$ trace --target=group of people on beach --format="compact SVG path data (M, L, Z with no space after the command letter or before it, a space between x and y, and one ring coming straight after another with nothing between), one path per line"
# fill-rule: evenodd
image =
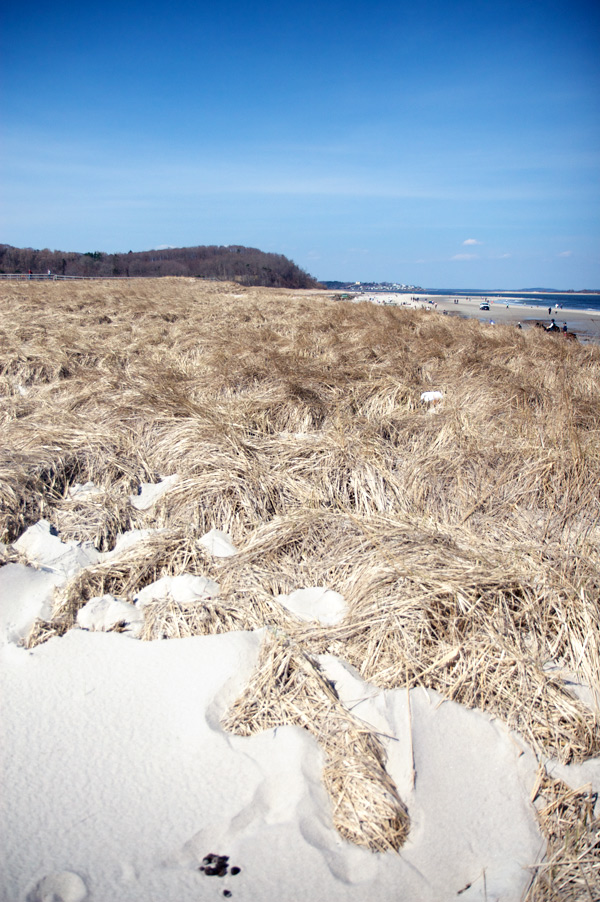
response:
M546 331L561 331L560 327L556 323L553 317L550 324L546 327ZM563 322L562 328L562 332L565 333L568 331L566 322Z
M563 321L562 328L557 324L554 318L552 318L550 324L546 325L540 321L533 323L536 327L552 333L561 332L567 336L568 330L567 323ZM517 328L522 328L521 323L517 323Z

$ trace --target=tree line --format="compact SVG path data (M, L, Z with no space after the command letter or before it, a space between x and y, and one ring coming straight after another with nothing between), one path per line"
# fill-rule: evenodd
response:
M319 282L285 256L242 246L203 246L111 254L98 251L90 251L83 253L21 248L0 244L0 273L48 273L70 276L135 277L185 276L209 279L238 281L242 285L290 288L319 288Z

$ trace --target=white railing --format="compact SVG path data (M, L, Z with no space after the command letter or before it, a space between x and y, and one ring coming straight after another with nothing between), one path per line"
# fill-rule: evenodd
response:
M152 276L119 276L101 275L103 276L92 275L88 276L82 275L71 276L52 273L48 274L34 273L0 273L0 279L9 280L61 281L80 280L94 280L144 278L155 278Z

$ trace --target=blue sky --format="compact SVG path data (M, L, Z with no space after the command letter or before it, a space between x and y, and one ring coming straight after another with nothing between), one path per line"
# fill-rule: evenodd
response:
M600 288L600 10L597 3L511 0L379 2L205 2L160 4L149 1L84 6L70 2L5 8L2 32L2 243L82 252L144 250L166 245L241 244L285 254L320 279L398 281L430 287L515 288L533 287Z

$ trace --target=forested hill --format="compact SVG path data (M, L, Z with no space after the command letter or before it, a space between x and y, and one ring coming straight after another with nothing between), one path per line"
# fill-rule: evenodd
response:
M285 256L242 246L203 246L111 254L96 251L83 253L18 248L3 244L0 248L0 273L45 273L49 270L57 275L78 276L184 276L238 281L242 284L292 288L319 288L319 283Z

